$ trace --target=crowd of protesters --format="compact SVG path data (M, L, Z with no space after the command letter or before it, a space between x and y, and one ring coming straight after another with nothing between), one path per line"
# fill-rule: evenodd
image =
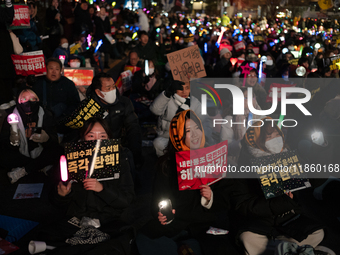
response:
M98 218L103 224L98 233L86 228L79 233L64 220L56 225L42 230L39 238L58 243L60 253L73 254L130 254L131 240L135 239L140 254L185 254L185 249L196 254L263 254L273 240L311 246L316 254L336 254L322 244L322 240L328 237L321 224L304 213L299 193L288 193L266 201L257 180L222 180L210 186L204 185L198 190L178 191L175 152L195 150L228 140L228 165L238 166L249 165L251 159L295 149L306 164L338 164L339 148L340 87L338 83L340 57L338 43L339 24L336 19L288 18L254 18L226 17L192 16L183 12L159 13L153 10L141 9L132 11L121 6L117 9L104 1L94 5L86 1L52 0L44 10L38 1L28 1L31 28L9 31L8 26L13 22L14 10L11 0L5 0L5 6L0 8L0 113L4 120L14 112L18 117L18 130L5 120L0 130L0 153L6 160L1 160L0 165L6 172L12 185L32 172L42 171L46 174L58 168L58 159L63 153L64 143L88 140L122 138L123 153L121 163L125 171L119 180L99 182L90 178L75 184L56 181L57 190L53 197L57 205L67 207L66 216ZM239 87L244 95L244 115L233 115L234 101L231 93L219 91L224 104L216 108L208 106L208 115L201 114L201 98L192 94L191 81L175 81L166 54L198 45L207 78L228 78L228 82ZM155 122L157 137L152 141L158 159L151 213L154 219L137 231L119 218L134 200L134 172L142 168L144 161L142 154L142 122ZM271 109L275 84L304 88L310 92L312 98L304 105L312 116L305 116L295 107L287 107L286 119L296 119L298 125L293 128L272 127L256 122L253 126L231 125L231 123L247 123L253 119L264 120L279 119L282 115L280 106L268 116L252 114L249 101L257 111ZM46 76L17 76L10 55L42 50L46 60ZM76 110L83 99L92 98L105 112L103 119L90 119L79 132L65 126L63 121ZM93 67L96 73L89 88L78 86L62 74L64 67ZM313 179L311 181L317 200L331 201L331 192L339 195L340 187L337 181L328 180L326 188L317 190L325 180ZM118 59L125 62L117 77L129 70L130 80L119 87L116 80L106 72L111 61ZM102 240L84 243L76 249L73 245L81 242L59 245L76 232L80 235L92 233ZM158 211L158 202L168 198L172 200L175 218L169 225L165 216ZM230 230L230 236L207 236L206 232L211 226ZM311 134L316 131L322 131L323 143L314 143ZM213 118L228 120L218 127L212 125ZM339 204L329 203L338 218L340 215ZM291 98L301 98L301 94L292 94ZM115 40L110 41L108 34Z

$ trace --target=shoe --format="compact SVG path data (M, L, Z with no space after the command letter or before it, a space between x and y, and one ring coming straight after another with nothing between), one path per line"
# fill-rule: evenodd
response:
M25 168L21 167L23 168L19 168L13 169L15 170L7 173L7 174L11 182L11 184L13 184L19 180L21 178L28 174L25 170Z

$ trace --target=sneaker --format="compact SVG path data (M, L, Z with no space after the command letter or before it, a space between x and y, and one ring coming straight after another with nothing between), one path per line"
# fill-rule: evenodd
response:
M21 178L28 174L25 170L25 168L21 167L23 168L19 168L13 169L15 170L7 173L7 174L11 182L11 184L13 184L19 180Z

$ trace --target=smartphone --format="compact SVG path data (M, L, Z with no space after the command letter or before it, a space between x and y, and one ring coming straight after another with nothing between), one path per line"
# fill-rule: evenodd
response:
M167 219L166 224L168 224L172 222L174 218L174 215L172 211L172 206L171 201L170 199L166 199L159 202L158 206L159 208L159 212L161 212Z

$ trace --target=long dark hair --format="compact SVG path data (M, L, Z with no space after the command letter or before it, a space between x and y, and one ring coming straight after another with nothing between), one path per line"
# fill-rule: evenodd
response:
M272 126L272 122L268 121L264 121L264 125L261 127L261 131L258 140L259 147L266 152L271 153L265 146L267 135L269 135L276 130L277 131L278 131L284 142L285 140L283 136L282 137L282 133L276 125ZM288 148L286 145L285 141L284 143L283 149L284 148Z
M161 169L163 173L167 176L167 174L168 170L174 165L172 164L176 162L175 155L177 151L169 138L168 144L164 150L164 155L159 158L157 163L156 165L156 169ZM200 130L203 128L201 123L198 117L194 114L190 114L190 111L188 111L185 116L185 122L189 119L191 119L196 123ZM184 124L184 132L181 141L185 141L186 137L186 129Z
M102 119L97 117L93 117L93 118L88 119L84 124L80 131L80 139L83 140L84 140L86 135L90 132L95 124L98 123L103 127L109 139L112 139L113 137L112 133L106 121Z

